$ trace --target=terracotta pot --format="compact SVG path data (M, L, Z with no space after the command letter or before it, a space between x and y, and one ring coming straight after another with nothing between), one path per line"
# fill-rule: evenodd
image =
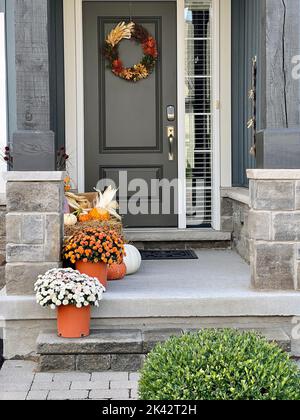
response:
M102 263L96 263L77 261L76 264L76 268L80 273L88 275L88 276L97 278L102 285L106 288L107 286L107 275L108 267L105 263L101 262Z
M86 337L90 335L90 328L91 310L90 306L78 309L73 305L66 306L61 306L57 308L57 320L58 336L65 338L77 338Z
M121 280L126 276L127 268L126 270L126 266L123 262L122 264L112 264L112 265L108 267L108 280L111 281L117 280Z

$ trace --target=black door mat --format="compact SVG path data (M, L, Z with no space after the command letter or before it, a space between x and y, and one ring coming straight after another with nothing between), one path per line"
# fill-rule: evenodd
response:
M199 258L193 250L141 250L140 252L142 256L142 260L146 261L155 260L195 260Z

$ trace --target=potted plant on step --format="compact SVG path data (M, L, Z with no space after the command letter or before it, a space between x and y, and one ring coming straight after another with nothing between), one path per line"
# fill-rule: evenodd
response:
M91 306L98 307L105 290L103 286L96 280L69 268L70 269L52 269L43 275L39 276L34 289L36 293L37 303L43 307L49 307L54 310L57 309L57 320L58 336L66 338L77 338L89 336L90 330Z
M65 260L75 264L77 270L82 273L97 278L104 287L107 287L107 273L108 267L115 263L122 264L125 252L124 249L124 241L121 235L114 231L105 231L100 228L87 228L70 238L65 244L63 254Z

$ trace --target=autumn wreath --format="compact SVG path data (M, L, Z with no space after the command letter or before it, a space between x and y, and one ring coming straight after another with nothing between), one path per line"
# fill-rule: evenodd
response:
M131 82L136 82L147 78L153 71L158 58L158 50L156 41L143 26L133 22L128 23L120 22L110 33L105 41L104 54L105 58L109 61L109 65L114 75ZM137 64L131 67L124 67L122 61L119 57L119 43L125 39L132 39L141 45L144 53L141 61Z

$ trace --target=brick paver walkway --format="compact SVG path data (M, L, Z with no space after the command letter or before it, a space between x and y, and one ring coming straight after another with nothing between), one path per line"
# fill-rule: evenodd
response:
M78 372L46 373L36 373L37 366L34 362L14 361L6 361L0 373L0 400L137 400L137 395L138 381L139 377L138 373L120 372L86 373Z

